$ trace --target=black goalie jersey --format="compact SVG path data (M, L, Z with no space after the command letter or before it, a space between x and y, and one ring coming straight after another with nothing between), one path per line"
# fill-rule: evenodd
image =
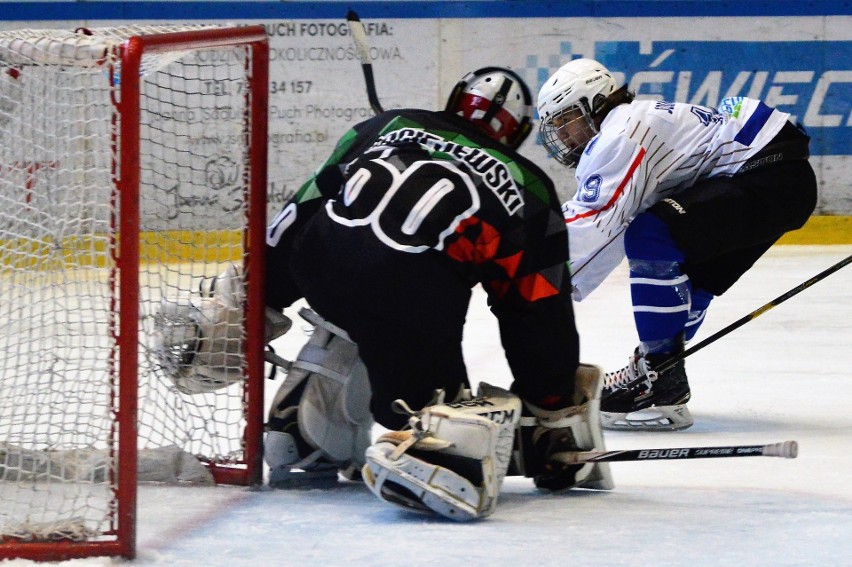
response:
M514 151L479 133L468 121L446 113L407 109L387 112L354 127L338 143L332 155L276 217L268 230L269 257L267 303L282 308L303 296L320 311L341 313L336 322L347 329L346 318L329 297L347 297L349 312L360 311L360 317L382 319L381 313L396 314L414 330L456 334L459 341L471 288L480 283L488 294L490 308L499 320L503 345L519 390L535 396L568 393L570 388L553 388L557 382L569 386L577 360L577 340L570 297L567 234L552 182L537 166ZM437 311L453 311L449 319Z

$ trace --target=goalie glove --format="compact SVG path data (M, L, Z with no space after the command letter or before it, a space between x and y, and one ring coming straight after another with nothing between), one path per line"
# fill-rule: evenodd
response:
M574 405L551 411L545 410L525 401L516 442L516 462L524 476L533 478L536 486L544 490L559 491L575 487L609 490L615 487L608 463L577 463L575 457L578 452L594 450L601 451L605 450L599 415L600 398L603 382L603 370L598 366L581 363L575 375Z
M432 405L415 414L400 400L396 404L410 414L409 429L384 433L366 452L367 463L362 470L363 481L378 498L407 509L419 512L433 512L454 520L466 521L488 516L495 510L501 486L510 462L516 425L520 416L521 402L518 397L502 389L482 384L478 398L451 403Z
M236 265L230 265L223 274L202 283L200 294L202 298L197 305L190 300L176 301L162 299L159 313L154 314L154 357L166 375L180 392L187 394L198 394L224 388L244 378L244 312L245 296L241 271ZM276 310L265 308L265 342L270 342L287 332L292 324L290 319Z

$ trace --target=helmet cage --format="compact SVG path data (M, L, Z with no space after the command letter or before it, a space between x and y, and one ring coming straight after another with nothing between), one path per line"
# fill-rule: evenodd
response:
M540 140L551 156L559 162L569 167L576 167L583 152L590 141L598 132L586 98L582 98L579 102L556 112L541 122L539 130Z

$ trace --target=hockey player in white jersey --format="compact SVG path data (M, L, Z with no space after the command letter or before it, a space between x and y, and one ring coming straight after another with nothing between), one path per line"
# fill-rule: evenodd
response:
M654 367L680 351L695 334L712 299L726 291L784 233L802 227L815 207L817 195L816 177L808 161L809 138L786 114L758 100L740 97L724 100L718 109L693 104L636 99L625 84L619 88L609 70L595 60L577 58L561 67L542 86L538 100L541 140L553 158L576 171L577 193L562 207L568 229L574 300L584 300L627 256L634 316L640 343L624 369L608 374L601 402L603 428L618 430L670 430L687 428L694 422L687 408L690 392L683 361L660 373Z

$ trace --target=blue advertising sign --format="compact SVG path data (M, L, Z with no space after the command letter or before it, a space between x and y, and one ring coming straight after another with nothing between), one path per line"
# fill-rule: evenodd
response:
M763 100L768 104L790 114L807 129L812 138L811 151L813 155L852 155L852 41L791 41L787 42L747 41L658 41L650 42L614 41L596 43L593 57L615 72L621 72L633 91L642 97L704 105L716 107L722 99L732 96L746 96Z

